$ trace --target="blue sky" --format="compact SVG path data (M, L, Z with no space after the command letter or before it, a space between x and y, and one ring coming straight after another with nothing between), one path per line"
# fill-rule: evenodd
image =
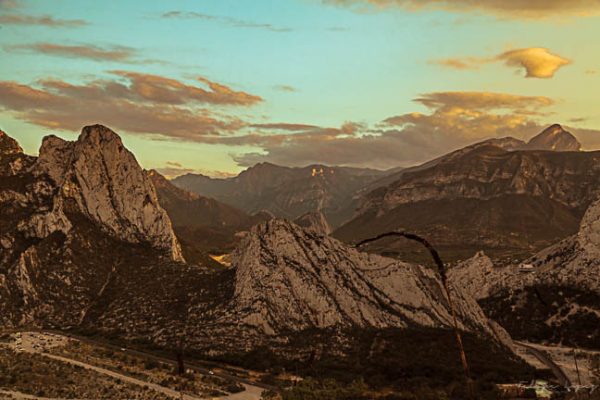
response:
M491 136L527 136L549 123L559 122L580 133L587 149L600 146L595 130L600 124L599 98L600 88L600 19L589 6L587 15L568 9L535 9L536 15L523 17L519 8L497 11L492 0L482 1L482 6L456 10L452 6L413 10L410 0L356 1L283 0L125 1L120 2L0 0L0 79L6 87L0 94L0 128L16 138L31 153L35 153L43 136L52 133L69 138L77 137L76 119L60 105L61 120L51 118L58 109L39 103L23 106L23 87L57 93L39 83L48 80L86 86L98 81L135 84L111 71L125 71L171 79L189 86L206 87L197 77L262 99L247 105L181 99L176 106L223 120L237 121L237 127L205 134L201 127L186 135L184 127L175 133L167 126L150 133L114 117L109 111L93 111L97 103L82 98L89 123L105 123L119 133L146 168L170 168L169 174L194 170L211 174L236 172L255 162L268 161L297 165L319 162L383 168L419 162L466 143ZM514 50L540 48L568 64L560 65L548 78L524 77L532 62L555 62L550 58L539 61L539 52L504 53ZM427 94L466 93L470 99L443 96L445 103L432 106L413 100ZM493 102L494 108L481 103L481 93L508 94L516 97ZM258 127L269 123L310 124L316 127L295 130ZM106 52L122 50L129 55L120 59L103 53L91 58L81 52L87 47ZM402 118L402 125L383 123L387 118L420 112L421 118ZM22 17L51 17L51 23L14 22ZM519 96L550 99L551 104L532 103L520 100ZM463 63L461 68L439 62L449 59ZM137 99L113 107L134 107ZM61 91L61 99L71 101L70 94ZM353 130L341 129L345 123L353 123Z

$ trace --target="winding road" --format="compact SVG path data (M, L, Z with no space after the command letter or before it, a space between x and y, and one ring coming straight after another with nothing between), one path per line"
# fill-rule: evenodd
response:
M572 384L570 380L566 374L559 365L554 362L552 358L545 353L526 343L518 341L514 341L515 345L519 346L525 349L532 355L549 368L555 376L561 385L565 387L570 387Z

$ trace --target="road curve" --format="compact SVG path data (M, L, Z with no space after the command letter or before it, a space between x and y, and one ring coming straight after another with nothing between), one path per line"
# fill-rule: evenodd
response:
M527 350L531 354L550 369L557 379L562 386L566 387L570 387L572 384L568 377L559 365L555 363L549 355L544 352L539 350L534 347L523 342L518 341L514 341L515 345L519 346Z

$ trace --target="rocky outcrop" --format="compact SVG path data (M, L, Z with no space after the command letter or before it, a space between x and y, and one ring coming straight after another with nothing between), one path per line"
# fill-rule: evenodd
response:
M580 151L582 146L575 136L569 132L563 129L561 125L557 124L553 124L538 135L530 139L523 149L534 150L567 151Z
M306 229L310 229L318 233L325 235L329 235L332 231L330 226L322 212L316 211L314 212L309 212L298 217L294 222L297 225L302 227Z
M434 271L427 268L361 252L327 236L309 230L305 230L290 222L278 218L255 227L233 256L233 264L236 269L235 288L232 302L235 318L240 322L272 335L284 331L300 331L311 328L323 329L334 327L361 327L382 328L419 326L441 328L452 327L451 315L441 284ZM474 300L455 290L455 300L462 329L489 332L487 320Z
M11 154L21 153L24 152L16 140L7 135L4 131L0 130L0 156Z
M168 252L174 260L183 261L182 253L166 213L159 204L154 186L131 152L126 149L118 135L104 126L96 125L84 128L76 142L68 142L54 136L44 138L34 170L35 176L48 175L58 189L54 202L59 203L68 199L74 200L83 214L100 225L109 233L122 240L133 243L148 243L154 247ZM56 215L53 219L60 220L65 219L60 215ZM53 212L61 212L54 207Z
M480 254L452 269L449 275L454 284L477 298L489 315L500 322L514 337L532 340L547 340L597 348L600 341L600 333L597 328L600 324L600 199L591 205L582 219L579 232L541 251L531 258L519 264L509 265L500 264L494 265L488 257Z

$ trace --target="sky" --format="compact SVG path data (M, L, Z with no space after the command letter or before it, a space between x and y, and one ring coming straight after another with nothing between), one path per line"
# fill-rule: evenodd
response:
M510 136L527 139L553 123L560 123L577 136L586 150L600 149L600 0L198 0L101 2L90 0L0 0L0 128L19 141L27 153L36 154L44 136L52 134L74 141L84 125L102 123L117 132L144 167L157 169L170 177L190 172L227 177L261 161L297 167L317 163L386 169L417 164L463 146L486 138Z

